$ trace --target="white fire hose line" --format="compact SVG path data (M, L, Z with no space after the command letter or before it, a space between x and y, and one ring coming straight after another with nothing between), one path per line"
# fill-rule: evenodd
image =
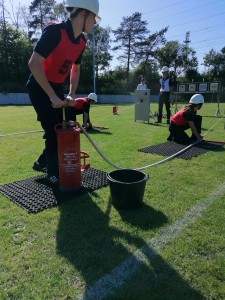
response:
M80 294L77 299L80 300L104 299L111 294L115 293L117 289L122 287L126 280L127 280L142 266L148 266L154 258L156 258L165 247L186 228L192 224L196 219L201 219L207 210L212 204L221 200L225 195L225 182L205 198L200 200L182 216L172 224L167 226L158 233L155 237L148 240L141 248L137 250L119 265L116 267L109 273L105 275L92 285L88 287L84 293Z
M142 170L159 165L176 157L182 153L186 151L190 148L200 143L202 141L198 141L194 143L190 145L189 145L183 149L172 155L158 162L148 165L138 168L132 169L138 171ZM82 126L80 126L81 130L85 135L88 139L92 145L103 159L109 164L113 167L117 169L128 169L116 165L108 159L105 156L100 150L91 138L90 136L85 130ZM218 124L218 122L220 122L222 118L220 118L216 123L212 125L204 135L204 136L208 134L208 132Z
M92 145L103 159L109 164L113 167L117 169L128 169L116 165L105 157L105 156L100 150L85 130L84 128L80 127L82 132L83 132L88 139ZM195 143L190 145L186 147L180 151L176 153L171 156L164 159L158 162L140 168L136 168L132 170L141 170L158 165L167 161L173 158L187 150L198 143L200 142L195 142Z
M140 171L145 169L159 165L176 157L182 153L186 151L190 148L201 142L199 141L196 142L188 146L176 153L158 162L142 167L133 169L134 170L140 170ZM80 127L82 131L88 139L92 145L103 159L109 164L113 167L117 169L127 169L116 165L105 157L105 156L100 150L85 130L81 127ZM209 131L213 128L223 119L225 115L224 115L215 122L215 124L213 124L203 136L203 137L207 135ZM139 104L139 102L137 103L135 103L125 108L126 109L135 105ZM107 118L111 116L106 117Z
M118 166L113 163L106 158L105 156L99 149L91 138L86 131L81 125L80 128L82 132L83 132L92 145L103 159L112 166L117 169L125 169L123 168Z

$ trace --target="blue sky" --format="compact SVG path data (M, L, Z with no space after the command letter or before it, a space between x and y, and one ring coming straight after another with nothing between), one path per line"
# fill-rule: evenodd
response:
M199 62L199 66L203 62L203 58L204 54L209 52L213 47L216 51L220 51L225 45L225 0L182 0L162 0L158 1L148 0L137 1L127 0L116 0L112 1L106 0L100 0L100 16L102 17L101 26L109 26L113 29L115 29L119 26L123 16L131 16L134 12L138 12L142 13L142 20L147 20L149 29L152 33L168 26L170 26L166 35L167 40L178 40L181 44L185 39L186 32L190 31L190 41L189 46L195 49ZM204 69L203 65L199 67L200 71Z
M205 69L200 65L203 61L202 59L205 53L208 53L210 49L214 48L216 51L220 51L225 45L225 0L162 0L158 1L150 0L144 0L140 1L132 0L99 0L100 4L100 10L99 14L102 19L100 24L103 28L109 26L113 29L117 29L119 27L123 17L131 16L134 12L138 12L142 13L142 20L148 21L148 28L152 33L158 31L167 26L170 26L166 35L167 40L178 40L181 44L185 39L186 32L190 32L190 41L189 46L195 49L199 62L199 70ZM23 5L29 5L32 0L14 0L14 6ZM120 65L120 63L114 54L113 66ZM6 3L11 0L5 0Z

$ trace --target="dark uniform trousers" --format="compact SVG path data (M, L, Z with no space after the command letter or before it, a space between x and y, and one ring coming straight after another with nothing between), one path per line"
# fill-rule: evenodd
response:
M66 120L68 121L72 120L70 121L77 121L76 116L79 115L83 115L83 124L84 122L84 109L82 110L76 110L75 108L71 107L67 107L66 110ZM89 113L88 115L88 118L87 123L90 123L89 117Z
M163 104L165 104L167 115L167 122L171 121L170 120L171 115L170 104L170 92L160 92L159 96L158 109L158 122L161 122L162 120L162 114L163 108Z
M185 131L186 130L190 128L189 124L188 123L183 126L178 126L176 125L172 122L170 122L169 130L171 134L171 136L174 140L176 142L180 144L188 145L191 144L192 141L195 140L195 136L192 135L190 138ZM201 134L201 128L202 120L202 116L198 115L196 115L194 121L195 126L198 133Z
M32 104L37 114L37 118L40 122L43 129L45 133L44 132L45 145L45 149L42 155L46 154L47 166L49 175L50 174L58 175L58 155L57 138L55 130L55 125L62 123L63 118L62 109L56 109L52 107L52 103L47 95L37 83L33 81L31 90L28 83L27 87L28 93ZM51 85L55 91L58 97L63 100L64 96L63 89L61 84L51 84Z

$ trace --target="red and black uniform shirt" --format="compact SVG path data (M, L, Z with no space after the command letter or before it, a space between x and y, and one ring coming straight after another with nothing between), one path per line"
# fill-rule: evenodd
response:
M43 68L46 76L49 82L56 83L63 83L70 71L72 66L74 63L78 65L80 64L82 59L82 55L86 45L86 40L82 32L75 40L71 23L69 19L66 22L51 24L46 27L43 32L34 49L34 51L40 55L45 58L43 64Z
M188 108L184 108L179 111L174 115L171 118L171 122L177 126L182 126L186 125L189 121L194 121L196 114L189 106Z
M76 106L74 107L75 111L80 111L78 112L82 111L87 112L85 113L89 114L90 106L90 104L88 100L86 99L88 98L78 98L74 99L76 100Z

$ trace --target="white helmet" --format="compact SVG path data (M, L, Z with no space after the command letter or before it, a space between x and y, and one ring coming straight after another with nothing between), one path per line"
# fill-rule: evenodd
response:
M98 16L99 10L99 1L97 0L66 0L65 8L66 7L72 7L74 8L73 12L75 12L75 8L79 9L80 8L85 9L93 13L99 18L101 18Z
M88 95L88 99L92 100L93 101L97 102L97 95L95 93L91 93Z
M204 104L204 99L203 95L200 94L196 94L192 96L189 102L191 104L197 104L195 105L200 104Z
M169 72L169 68L166 66L164 66L161 71L162 73L166 72Z

